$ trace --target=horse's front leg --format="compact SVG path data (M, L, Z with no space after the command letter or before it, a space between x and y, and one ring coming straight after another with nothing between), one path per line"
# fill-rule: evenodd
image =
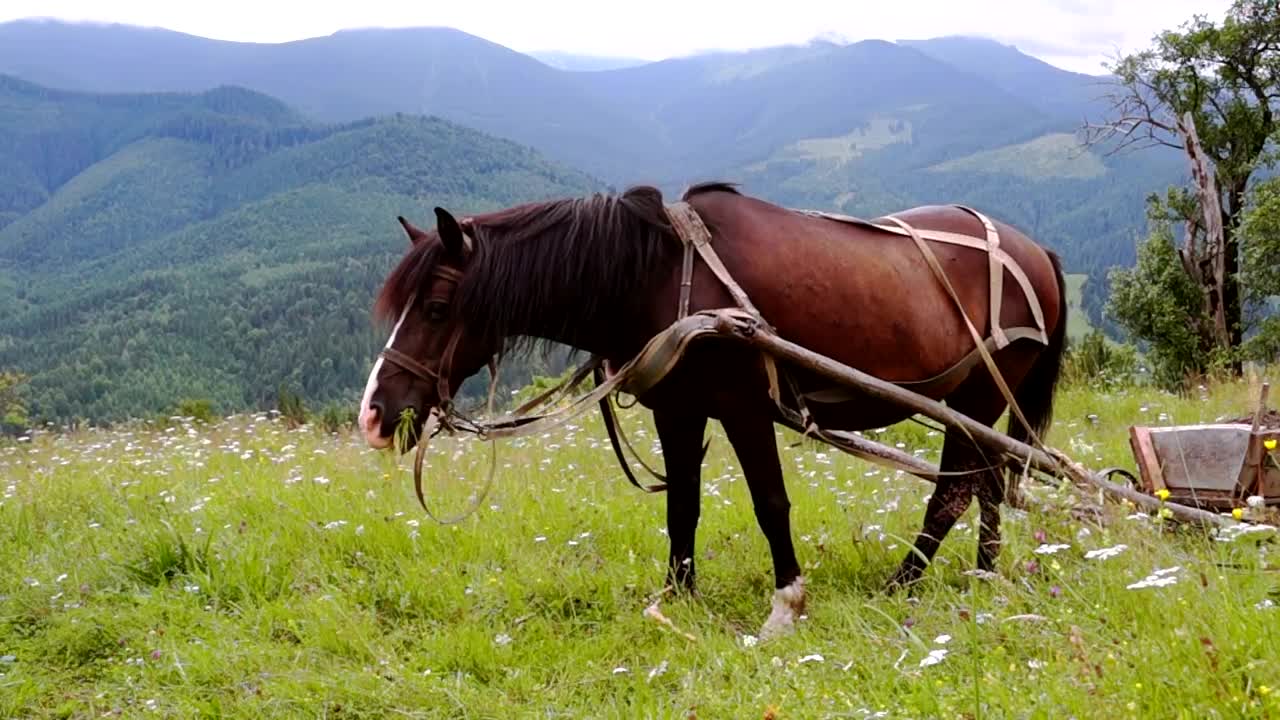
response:
M796 620L804 611L806 602L803 577L794 551L789 516L790 506L776 444L772 417L764 413L738 412L725 415L721 422L740 462L750 492L757 521L770 547L774 567L775 585L771 611L760 632L761 640L792 632Z
M692 592L696 590L695 559L695 537L700 515L700 487L701 463L704 455L702 441L708 418L703 414L683 412L679 410L654 410L655 427L663 449L667 483L667 522L670 545L668 584L676 589Z

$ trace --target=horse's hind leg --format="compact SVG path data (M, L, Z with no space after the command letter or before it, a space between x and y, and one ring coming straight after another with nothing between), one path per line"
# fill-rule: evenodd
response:
M936 487L928 502L922 528L915 541L913 547L902 561L889 583L890 589L910 586L919 580L925 569L932 561L940 545L957 520L967 509L974 494L973 482L968 475L938 478ZM957 449L957 442L954 435L949 434L945 440L940 470L950 473L961 468L958 456L963 452Z
M890 582L890 588L910 586L918 581L946 536L974 497L978 499L980 510L979 546L977 564L980 569L992 570L1001 545L999 505L1002 499L1002 476L999 470L990 467L998 458L998 454L987 451L974 443L963 431L951 429L946 434L940 466L942 472L970 471L966 474L940 478L927 506L922 530L916 540L913 548L903 560ZM951 408L985 425L993 425L1006 407L989 374L983 371L974 375L946 401Z
M737 412L724 414L721 423L741 465L750 492L757 521L770 547L775 572L775 588L770 615L759 632L762 640L790 632L805 606L804 582L793 546L789 516L790 506L776 444L772 418L768 415Z
M655 410L654 415L655 428L663 448L667 482L666 499L668 532L670 543L668 582L677 590L696 591L696 579L694 553L696 531L700 514L700 478L703 453L702 440L707 422L705 415L683 413L670 410Z

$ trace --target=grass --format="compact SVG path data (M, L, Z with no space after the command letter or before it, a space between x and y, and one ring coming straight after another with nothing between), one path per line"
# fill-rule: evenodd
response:
M497 481L482 510L456 525L439 527L423 516L411 493L411 460L367 451L357 436L296 429L265 416L235 417L210 426L177 420L171 428L88 431L0 446L0 717L404 717L1147 718L1258 718L1280 714L1280 610L1266 608L1277 591L1274 546L1254 536L1227 543L1169 527L1114 503L1102 522L1073 518L1074 492L1031 484L1046 511L1005 511L1005 546L995 580L970 576L976 545L973 507L949 537L914 598L882 592L919 524L929 484L807 446L784 448L795 540L808 580L811 607L794 635L753 645L773 590L767 548L755 524L745 482L718 428L706 463L698 550L700 597L663 599L660 609L689 639L643 614L663 583L666 553L664 496L639 494L621 476L596 413L560 433L499 447ZM1179 398L1149 390L1103 394L1084 388L1065 388L1050 442L1090 466L1132 465L1125 433L1130 422L1189 424L1248 408L1242 384L1213 386L1204 397ZM433 513L455 515L483 480L488 449L438 441L428 459L426 490ZM936 458L939 438L906 423L875 436ZM632 410L621 415L634 443L656 461L647 415ZM1162 570L1173 584L1128 589ZM1122 546L1114 558L1086 558L1086 551Z
M1082 306L1083 289L1088 280L1088 273L1064 273L1064 279L1067 285L1068 319L1067 337L1073 342L1077 342L1083 339L1093 329L1088 316Z

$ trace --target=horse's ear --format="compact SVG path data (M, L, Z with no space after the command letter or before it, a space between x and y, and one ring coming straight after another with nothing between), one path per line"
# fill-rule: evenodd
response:
M412 245L416 245L426 239L427 233L418 228L401 215L396 217L407 233Z
M442 243L447 252L456 258L461 258L465 257L464 249L466 245L466 240L460 226L454 217L446 210L440 207L434 208L437 219L437 229Z

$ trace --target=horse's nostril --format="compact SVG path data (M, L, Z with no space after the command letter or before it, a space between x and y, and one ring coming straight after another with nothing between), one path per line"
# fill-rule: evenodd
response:
M381 420L383 413L383 404L376 402L370 402L369 406L369 410L367 418L367 423L368 427L375 427Z

